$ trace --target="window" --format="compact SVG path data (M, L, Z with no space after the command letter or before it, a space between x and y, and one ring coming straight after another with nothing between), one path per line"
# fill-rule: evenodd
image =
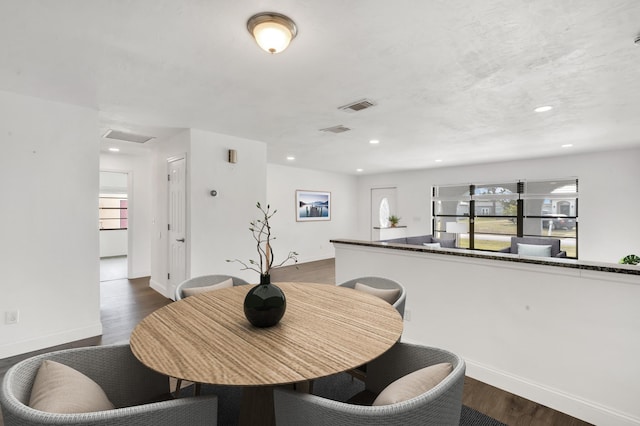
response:
M115 196L101 195L99 198L99 225L101 230L108 230L127 229L128 225L128 208L126 196Z
M390 210L388 198L384 197L381 201L380 203L379 214L379 223L381 228L385 228L389 227L390 223L389 222Z
M561 242L561 249L566 251L568 257L577 258L577 229L578 183L577 179L559 179L561 180L504 182L472 185L435 186L432 193L433 211L433 228L435 236L442 237L446 229L446 222L456 221L468 224L470 233L458 235L458 247L495 251L509 247L511 236L535 236L560 238Z

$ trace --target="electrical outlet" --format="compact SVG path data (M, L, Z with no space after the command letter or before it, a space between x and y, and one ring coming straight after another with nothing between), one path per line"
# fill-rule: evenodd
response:
M5 324L9 325L13 324L17 324L19 321L19 310L13 310L9 311L5 311Z

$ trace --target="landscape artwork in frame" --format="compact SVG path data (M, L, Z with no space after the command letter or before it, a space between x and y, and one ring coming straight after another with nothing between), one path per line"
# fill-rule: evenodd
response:
M331 192L296 190L296 221L326 221L331 220Z

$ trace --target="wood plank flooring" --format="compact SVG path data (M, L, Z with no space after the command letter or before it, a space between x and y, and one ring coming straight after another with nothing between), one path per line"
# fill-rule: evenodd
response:
M103 335L0 360L0 380L11 365L36 354L68 348L116 343L128 339L132 330L139 321L153 311L171 302L150 288L148 278L131 280L115 280L101 283L101 315L103 326ZM584 426L589 424L544 406L467 377L464 385L463 403L508 425L523 426L542 426L551 425ZM335 284L335 264L333 258L321 261L283 267L272 271L272 281L290 281ZM0 426L4 425L0 415Z

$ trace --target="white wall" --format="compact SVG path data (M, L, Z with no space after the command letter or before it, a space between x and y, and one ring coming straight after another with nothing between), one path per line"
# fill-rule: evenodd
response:
M153 200L154 210L152 240L152 287L166 296L171 297L173 292L166 277L168 272L167 261L168 257L166 236L168 203L167 198L167 158L180 155L187 155L187 255L189 260L187 266L187 277L215 273L235 275L256 283L258 279L254 272L240 270L241 266L235 263L227 263L226 259L239 258L246 261L257 256L248 229L250 221L257 217L256 201L264 202L266 195L266 145L261 142L192 129L165 140L158 141L154 144L153 177ZM238 153L238 161L235 165L227 162L228 149L235 149ZM215 198L209 194L212 189L219 191Z
M122 256L126 256L128 251L128 240L127 236L128 230L112 230L100 230L100 248L99 252L100 258L107 257Z
M168 265L168 249L167 234L168 212L167 179L167 158L187 155L191 136L188 129L171 137L163 139L157 139L150 142L152 159L151 172L151 185L150 189L152 210L151 225L151 273L150 286L165 296L170 297L171 291L168 287L167 275L169 270ZM190 196L187 192L187 205ZM190 166L187 162L187 172Z
M299 263L334 257L334 247L328 241L333 238L352 238L357 236L357 220L358 216L356 212L357 180L354 176L303 169L292 167L269 164L267 168L267 196L269 204L278 211L271 221L276 239L273 243L277 264L291 251L299 252ZM331 192L331 221L296 222L296 190L314 190Z
M366 275L384 276L402 282L407 292L403 340L444 348L459 354L465 359L469 376L597 425L640 425L640 381L640 338L640 276L563 268L438 254L420 253L339 244L336 250L336 281L340 282Z
M0 138L3 150L0 160L0 179L3 185L0 221L4 224L0 258L2 277L0 281L0 318L4 319L5 310L20 309L20 322L15 325L0 324L0 358L101 334L99 290L98 189L99 139L97 132L98 117L95 111L8 93L0 91Z
M151 275L151 259L152 205L152 158L151 154L125 155L101 153L100 158L100 170L107 171L128 173L129 187L130 187L128 203L128 235L127 244L128 278L146 277ZM116 238L116 236L105 235L105 239ZM109 234L115 231L106 231L101 234Z
M398 212L407 228L407 235L431 234L431 187L435 185L509 181L520 179L540 180L576 176L579 180L579 233L578 246L580 259L615 263L625 255L640 252L640 222L632 216L640 207L640 200L636 195L638 191L637 186L640 181L640 149L592 153L549 158L515 161L469 166L449 167L390 174L363 176L358 181L358 239L368 240L370 233L370 188L384 186L397 186ZM617 231L618 222L624 225L625 231Z
M249 222L260 217L256 202L265 203L267 182L266 165L266 143L197 130L192 130L189 156L190 196L189 219L190 261L189 276L196 276L213 273L219 273L239 276L251 282L259 282L257 274L251 271L240 271L240 265L236 263L229 263L225 260L237 258L245 260L257 257L254 242L249 231ZM235 149L239 159L235 165L227 162L229 149ZM212 189L217 190L218 194L215 198L209 194Z

